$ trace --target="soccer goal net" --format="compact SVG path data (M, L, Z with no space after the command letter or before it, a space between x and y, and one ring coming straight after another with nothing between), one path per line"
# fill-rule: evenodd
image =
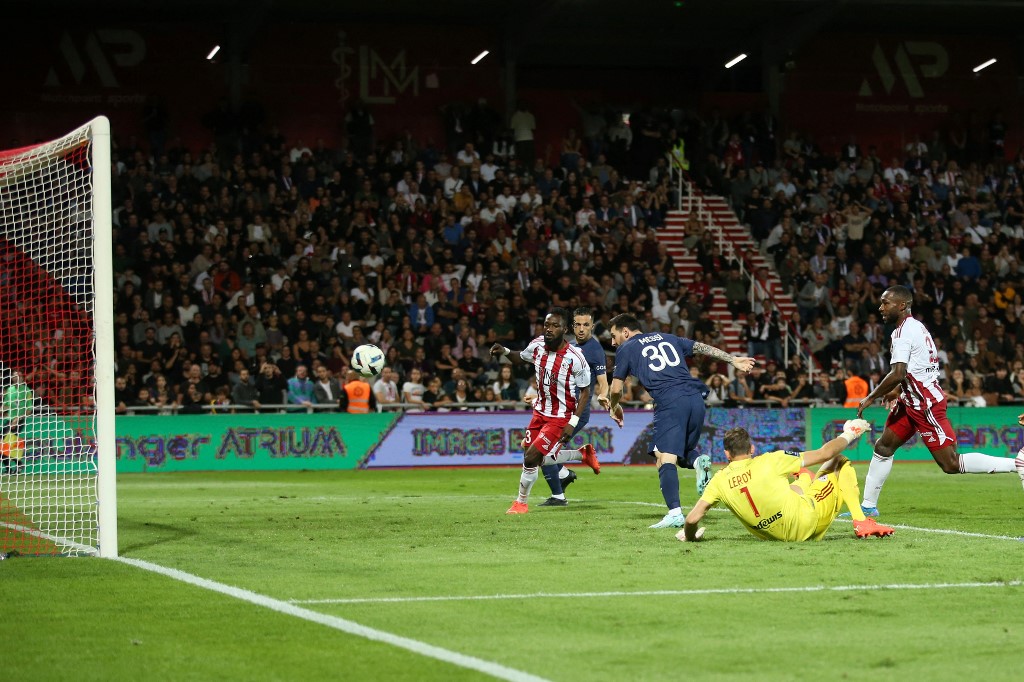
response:
M56 141L0 152L0 554L117 556L113 415L113 377L110 170L109 122L100 117Z

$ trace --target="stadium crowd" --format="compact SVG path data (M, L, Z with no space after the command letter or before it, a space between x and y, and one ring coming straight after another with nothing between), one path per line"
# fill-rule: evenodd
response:
M354 347L371 342L385 350L389 369L372 386L377 405L423 403L423 409L460 409L457 403L494 402L510 406L529 398L529 376L516 376L492 360L487 350L496 342L519 349L535 336L549 306L594 308L595 334L610 351L608 320L620 311L636 314L646 325L722 346L721 332L707 312L719 286L738 316L747 315L745 350L769 360L749 376L724 377L722 366L698 361L693 370L711 387L710 405L789 404L794 401L842 402L855 375L872 385L885 375L888 333L877 317L878 294L891 283L913 286L916 308L935 336L950 395L977 403L1020 400L1024 392L1020 246L1024 231L1024 155L1005 163L995 124L989 125L988 146L964 141L957 130L912 143L889 162L851 142L829 155L795 132L780 144L772 116L746 114L731 122L714 113L705 120L677 112L640 112L627 123L618 112L581 111L581 135L568 129L560 149L537 155L532 142L537 119L521 104L506 129L484 102L456 110L443 149L410 138L375 140L372 113L360 106L349 114L341 149L289 140L273 126L262 132L221 127L210 148L192 151L178 139L123 140L114 151L115 296L118 409L202 412L213 406L313 404L318 394L336 402ZM692 221L686 244L704 268L705 278L683 283L657 233L677 200L666 153L680 150L684 139L696 187L729 197L799 305L798 319L780 320L770 305L749 307L749 286L698 222ZM782 324L790 326L820 369L812 383L800 353L778 354Z

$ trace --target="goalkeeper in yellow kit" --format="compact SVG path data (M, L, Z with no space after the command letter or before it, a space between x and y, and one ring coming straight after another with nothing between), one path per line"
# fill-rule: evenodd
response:
M729 464L713 477L698 502L686 517L684 528L676 536L684 542L702 539L704 529L697 526L708 509L719 502L728 508L752 534L762 539L788 541L821 540L845 503L853 518L855 534L858 538L891 536L894 530L865 517L860 508L860 493L854 468L841 452L871 427L865 419L854 419L845 423L843 433L817 450L802 452L775 451L754 457L754 449L748 432L741 428L730 429L724 436L724 446ZM805 467L823 464L814 477Z

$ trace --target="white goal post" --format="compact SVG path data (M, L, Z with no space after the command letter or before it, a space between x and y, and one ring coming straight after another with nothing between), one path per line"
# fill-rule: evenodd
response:
M114 385L111 163L109 120L102 116L56 140L0 153L0 554L117 556L116 448L114 422Z

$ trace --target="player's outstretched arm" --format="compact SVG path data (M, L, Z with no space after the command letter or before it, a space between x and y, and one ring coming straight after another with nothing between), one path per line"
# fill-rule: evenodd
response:
M680 540L693 542L699 540L703 537L703 528L699 528L699 523L702 519L711 505L703 500L699 500L686 517L683 530L676 535Z
M579 422L580 417L585 410L590 401L590 388L587 386L580 389L577 401L576 411L570 418L564 427L559 441L564 445L571 439L572 434Z
M870 431L872 425L865 420L858 418L846 422L842 433L836 438L828 442L818 449L800 453L804 468L823 463L842 453L843 450L855 441L862 435Z
M597 376L595 389L597 394L599 403L603 408L607 409L610 404L610 400L608 397L609 386L607 377L604 373Z
M499 343L496 343L491 346L490 353L492 357L507 357L512 365L523 363L523 361L518 351L513 351Z
M622 428L624 421L624 414L619 404L624 388L624 380L619 378L613 378L608 393L608 402L609 416Z
M705 355L731 364L732 366L741 371L750 371L756 363L756 359L751 357L733 356L727 352L712 346L699 342L695 342L693 346L693 354L698 355Z

